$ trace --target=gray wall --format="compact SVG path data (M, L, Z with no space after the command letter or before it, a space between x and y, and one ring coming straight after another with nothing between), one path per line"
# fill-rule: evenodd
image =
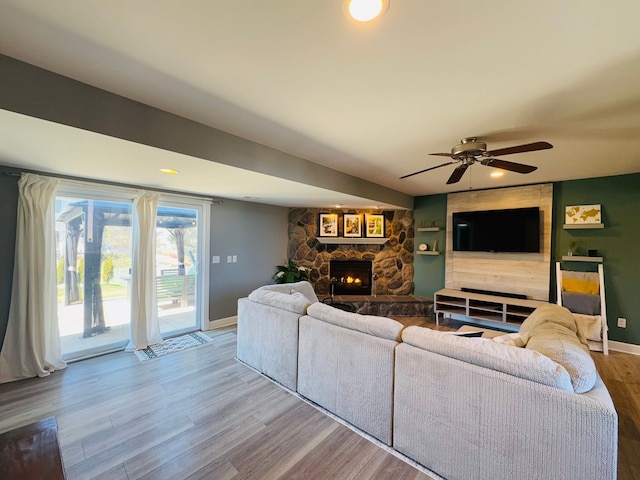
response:
M408 195L271 148L221 131L199 123L108 92L0 54L0 70L2 74L2 87L0 91L0 108L10 111L130 141L192 156L206 160L254 171L318 187L371 199L373 203L386 203L404 208L413 208L413 197Z
M234 316L237 311L237 299L246 295L259 286L272 282L271 277L275 272L275 265L281 264L285 260L288 241L288 208L230 200L226 200L221 204L212 204L210 231L210 254L221 256L221 264L210 264L209 321ZM17 184L19 176L0 175L0 346L4 339L9 311L13 271L17 214L18 190ZM227 263L227 255L237 255L237 263ZM3 172L20 171L4 167L0 167Z
M211 249L210 256L220 256L221 264L210 264L210 296L209 321L237 315L237 299L245 296L258 286L273 283L271 278L275 271L275 266L285 262L288 239L288 208L238 201L226 200L220 205L213 205L211 209ZM237 255L237 263L226 263L229 255Z
M0 174L0 349L4 338L6 329L10 303L14 259L16 227L17 223L18 181L18 177ZM9 172L13 170L7 168L2 171Z

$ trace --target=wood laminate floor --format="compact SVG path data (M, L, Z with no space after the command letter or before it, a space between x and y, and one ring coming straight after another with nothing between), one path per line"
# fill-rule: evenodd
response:
M0 385L0 433L51 416L56 416L63 462L68 480L113 479L217 479L422 479L431 478L273 383L235 360L236 344L235 328L211 332L213 343L142 363L131 353L120 352L71 364L66 369L41 379L32 379Z
M307 479L426 479L430 477L372 443L261 376L235 360L236 340L235 327L211 332L213 343L141 364L133 354L122 352L78 362L48 377L0 385L0 433L52 416L57 418L59 439L67 479ZM614 352L608 357L595 352L593 356L614 400L620 417L619 480L640 479L640 357ZM407 318L402 323L437 327L423 319ZM457 329L459 325L454 322L438 326L440 330Z

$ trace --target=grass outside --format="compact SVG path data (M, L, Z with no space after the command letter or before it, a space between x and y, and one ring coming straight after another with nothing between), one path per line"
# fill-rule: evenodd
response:
M104 299L127 298L127 285L111 284L101 284L102 298ZM64 303L64 284L62 285L58 285L57 292L57 300L59 304ZM84 296L82 287L79 288L80 296L80 302L82 302Z

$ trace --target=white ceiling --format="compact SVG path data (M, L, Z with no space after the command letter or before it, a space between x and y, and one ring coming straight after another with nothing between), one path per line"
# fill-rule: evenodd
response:
M0 0L0 52L86 83L413 196L464 190L640 172L640 3L636 0L456 1L392 0L386 15L373 24L357 24L344 17L341 0L112 0L105 2L78 0ZM365 207L371 200L340 197L336 193L238 169L0 111L0 163L233 198L258 197L255 201L292 206L327 206L337 203ZM493 149L543 140L554 144L554 149L500 158L538 166L538 170L528 175L507 172L500 180L489 178L492 168L474 164L457 185L445 185L454 165L400 180L400 176L445 162L446 158L426 155L431 152L446 152L466 136L477 136ZM160 176L152 166L162 154L182 172L177 177ZM51 135L45 152L31 139Z

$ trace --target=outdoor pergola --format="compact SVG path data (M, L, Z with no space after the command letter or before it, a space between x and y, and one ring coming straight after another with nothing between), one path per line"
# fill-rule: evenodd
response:
M131 226L132 212L132 204L85 200L68 204L55 220L65 224L64 268L65 276L65 306L80 302L78 266L78 249L80 238L84 238L84 322L83 337L90 337L102 333L108 329L105 324L100 279L103 234L106 226ZM168 229L175 240L178 260L176 275L185 275L184 258L184 229L196 227L196 212L192 210L159 206L157 212L156 226Z

